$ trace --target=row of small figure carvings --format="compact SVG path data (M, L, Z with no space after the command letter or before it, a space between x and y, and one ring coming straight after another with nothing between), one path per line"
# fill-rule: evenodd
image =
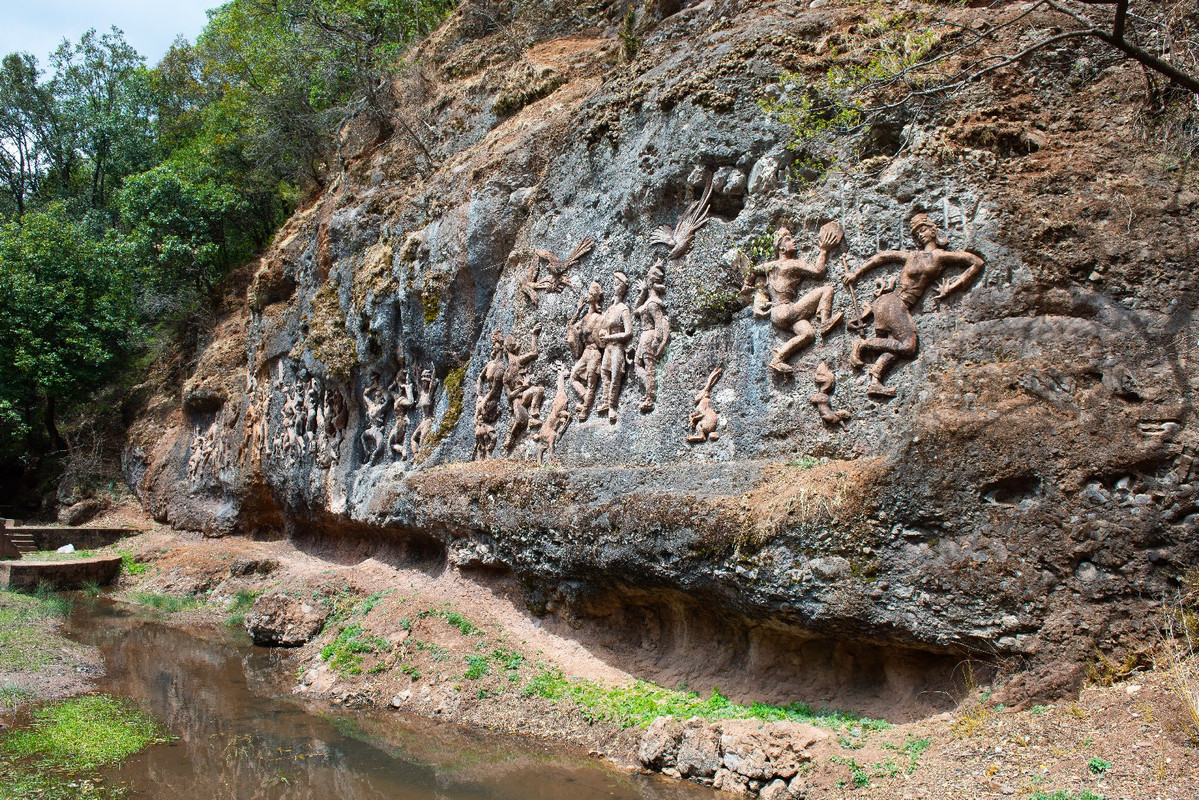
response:
M651 266L631 309L626 300L631 281L621 270L613 274L613 300L605 309L603 288L593 280L567 325L566 338L575 363L558 371L556 392L547 417L541 418L546 389L534 382L528 369L539 356L540 323L534 325L526 349L515 335L492 332L490 357L477 377L472 460L491 456L497 445L496 427L506 406L511 420L503 446L508 453L531 431L541 460L550 455L573 419L584 421L595 411L614 423L627 371L631 364L643 390L640 412L653 412L657 396L657 368L671 337L666 301L666 274L689 251L695 232L707 222L708 193L690 205L675 227L659 227L650 241L670 248L666 266L661 260ZM913 314L935 282L935 304L970 285L982 272L984 260L970 251L950 251L930 216L918 212L908 223L918 249L882 251L851 271L846 258L844 284L851 294L853 317L845 325L859 334L852 344L851 366L868 368L867 395L885 400L896 392L883 382L897 361L916 357L920 343ZM739 252L736 263L745 276L739 297L744 305L752 305L757 318L767 318L785 340L771 351L768 369L781 379L794 375L791 361L820 335L828 337L843 320L843 312L833 310L835 284L827 283L800 293L804 279L825 279L830 254L843 242L844 230L832 221L819 230L819 255L813 263L799 258L793 234L784 227L775 232L773 259L757 266ZM252 375L248 377L249 401L238 459L248 450L254 460L264 452L292 462L311 453L322 468L338 463L349 414L341 391L300 370L296 386L288 387L281 361L273 389L283 399L281 427L270 441L266 440L272 392ZM417 388L410 381L408 367L402 360L389 388L376 371L363 391L364 429L359 439L365 463L414 457L432 432L438 382L430 368L422 369ZM572 284L567 273L592 250L595 240L585 237L564 260L542 249L519 287L532 306L538 306L543 293L559 292ZM695 396L686 442L699 443L719 438L711 393L724 371L718 366ZM205 431L194 431L188 470L193 481L208 468L226 459L218 420ZM817 390L809 399L827 425L840 428L850 417L849 411L831 408L836 376L823 360L812 375ZM863 275L888 264L903 265L896 280L878 282L872 302L860 304L854 288ZM419 407L422 421L408 437L409 413ZM640 323L640 335L634 345L634 318ZM538 279L544 261L550 277ZM953 268L962 270L955 278L944 275ZM389 431L386 424L389 409L394 419Z

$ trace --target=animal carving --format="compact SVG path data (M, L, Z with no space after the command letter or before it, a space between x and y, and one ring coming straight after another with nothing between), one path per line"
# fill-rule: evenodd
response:
M535 438L538 444L538 463L543 463L546 457L553 457L556 441L562 436L569 425L571 418L569 407L569 396L566 386L568 371L564 368L559 371L557 391L551 407L550 413L541 426Z
M722 375L724 370L720 367L716 367L710 375L704 388L694 396L695 409L690 416L690 425L694 432L686 437L686 441L690 443L701 443L719 439L719 435L716 431L718 416L712 407L711 398L711 391Z
M672 261L680 259L687 253L692 244L694 235L708 220L709 202L712 190L711 182L709 182L701 199L690 204L674 227L663 225L656 229L650 238L651 244L662 244L671 247L667 260Z
M590 252L596 242L593 237L584 237L564 261L551 252L543 249L535 249L535 258L529 269L526 280L521 282L520 288L532 305L538 305L540 298L538 291L560 293L564 287L571 284L567 275L570 269L579 263L584 256ZM538 274L542 260L545 261L549 277L543 280L538 280Z
M822 361L815 372L814 379L818 391L809 398L809 402L816 406L823 422L832 427L842 427L852 416L849 411L842 409L834 411L831 407L832 395L835 388L835 376L827 364Z

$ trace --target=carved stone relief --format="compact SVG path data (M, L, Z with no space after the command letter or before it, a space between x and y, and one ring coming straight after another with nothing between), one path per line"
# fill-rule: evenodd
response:
M636 350L634 366L643 386L644 393L640 411L646 413L653 411L656 403L658 379L657 374L657 365L670 341L670 320L665 308L665 272L660 261L651 267L633 313L641 323L642 331Z
M711 391L722 375L724 370L720 367L716 367L709 376L704 388L696 394L694 399L695 409L691 414L689 420L693 433L686 437L686 441L690 443L699 443L716 440L720 437L716 430L719 419L711 404Z
M601 328L604 316L601 309L604 298L603 290L598 282L594 281L589 286L586 297L580 299L575 317L567 326L568 344L576 361L570 373L570 383L578 398L577 417L580 422L585 421L590 415L599 386L604 347L604 340Z
M538 462L543 464L547 457L552 458L557 440L563 435L568 427L572 417L568 407L569 397L567 386L568 371L564 368L559 370L556 393L552 403L550 412L543 422L535 438L538 444Z
M409 423L408 415L416 405L415 391L409 379L406 363L402 358L391 386L390 396L394 415L393 424L387 440L388 453L402 460L407 460L408 455L406 448Z
M372 372L369 384L363 391L363 402L365 409L365 428L360 438L364 459L367 464L373 464L380 456L384 447L384 428L389 397L382 387L379 372Z
M790 337L781 345L774 349L768 366L778 377L790 376L794 368L787 362L815 340L817 328L825 336L841 321L843 314L832 310L834 288L831 284L817 287L799 297L799 291L804 278L823 278L827 272L828 253L840 244L843 238L843 232L839 223L831 222L822 227L820 233L820 254L814 264L797 258L797 249L791 231L783 226L774 235L775 260L749 268L741 293L743 302L753 302L755 316L768 316L775 329ZM768 300L762 296L764 282Z
M877 398L894 397L895 389L884 384L885 376L898 360L915 358L920 344L913 314L927 290L941 277L933 300L938 303L972 283L982 272L984 260L971 252L946 250L947 242L940 238L936 225L927 214L919 213L910 220L910 231L922 249L910 251L883 251L870 258L855 271L846 274L844 281L851 291L864 274L887 264L903 264L900 274L895 282L879 282L874 301L864 306L856 326L864 329L872 315L875 336L854 340L850 363L856 368L864 366L869 358L875 359L867 369L870 379L867 394ZM942 278L943 271L958 267L964 270L956 279Z
M561 292L567 285L572 285L567 275L570 269L579 263L586 254L590 252L596 242L592 237L585 237L564 260L560 259L553 253L544 249L535 249L535 257L529 268L528 276L520 285L521 290L535 307L540 301L539 291L552 293ZM549 278L539 280L538 275L542 261L546 261L546 268L549 274Z
M512 423L504 443L504 449L510 452L528 428L541 426L540 410L544 397L544 388L532 382L527 371L528 366L534 362L539 355L538 342L542 328L538 323L532 329L530 350L521 353L518 339L510 334L504 341L507 364L504 374L503 383L512 414Z
M617 410L626 370L627 346L633 334L631 312L625 300L629 284L627 276L618 270L614 275L614 295L612 303L602 316L599 326L603 349L600 371L602 381L601 402L596 413L607 414L610 423L617 422Z
M424 369L420 377L420 389L417 404L422 414L422 419L412 435L409 445L411 454L415 458L422 444L432 432L434 419L435 401L435 394L438 383L431 369Z
M826 362L821 361L814 375L814 382L819 390L809 398L809 402L815 406L823 422L832 427L842 427L852 416L849 411L842 409L834 411L831 407L832 395L835 388L835 376Z

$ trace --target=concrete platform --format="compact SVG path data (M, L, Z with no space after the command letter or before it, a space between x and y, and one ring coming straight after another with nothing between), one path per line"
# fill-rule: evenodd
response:
M59 561L0 561L0 586L15 590L33 591L41 584L45 584L56 590L81 588L84 584L93 582L101 586L112 584L120 574L121 557L115 554Z

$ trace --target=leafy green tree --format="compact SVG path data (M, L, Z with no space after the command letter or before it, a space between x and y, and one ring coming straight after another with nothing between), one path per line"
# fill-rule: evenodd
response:
M12 53L5 56L0 64L0 177L11 202L12 212L18 216L24 213L27 199L40 191L41 180L47 168L48 140L52 134L53 98L39 82L40 72L36 58L28 53Z
M216 180L210 169L204 169L182 157L177 157L147 171L128 178L118 200L122 222L130 228L121 240L145 271L145 284L154 291L176 294L190 290L206 297L229 268L249 255L255 242L243 225L251 206L235 186Z
M110 241L97 241L89 237L79 224L70 219L61 203L52 203L43 210L29 211L19 220L0 226L0 418L11 435L23 433L33 434L39 417L53 447L60 450L64 444L56 423L59 408L83 401L88 394L113 376L128 348L135 325L131 286L127 272Z
M115 27L99 36L93 28L84 33L76 45L64 40L49 60L56 74L51 86L63 117L74 136L75 145L82 154L88 174L88 202L93 209L105 209L125 176L149 167L154 153L150 103L150 75L144 64L145 59L125 41L123 33Z

